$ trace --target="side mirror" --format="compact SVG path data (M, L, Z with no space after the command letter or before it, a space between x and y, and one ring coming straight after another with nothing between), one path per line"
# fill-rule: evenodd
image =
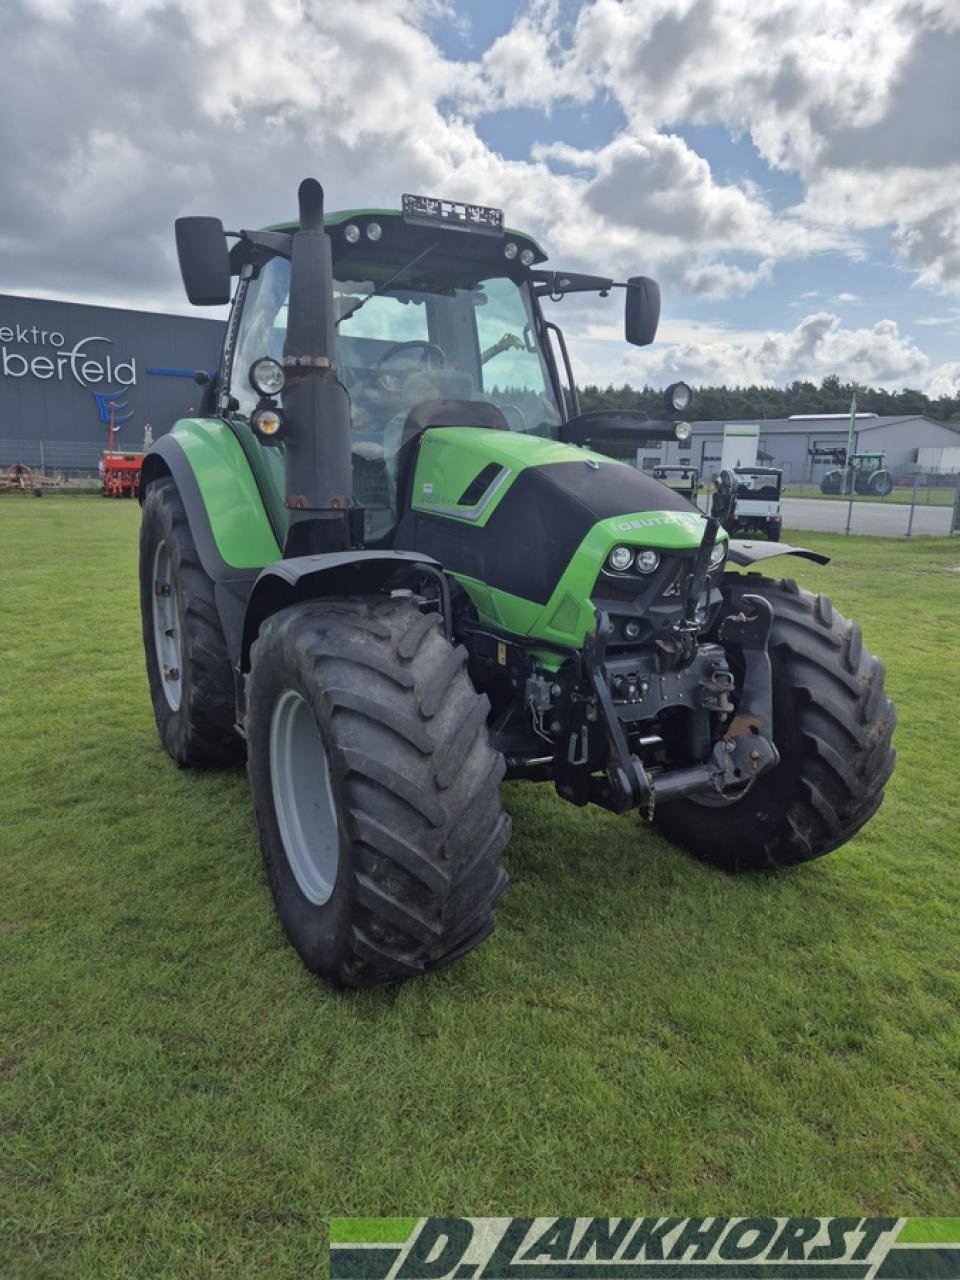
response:
M625 305L625 340L632 345L643 346L651 344L656 336L660 312L660 291L658 283L649 277L640 276L628 278Z
M230 301L231 272L229 254L222 222L215 217L180 217L175 224L176 244L181 273L187 296L192 304L200 306L222 305Z

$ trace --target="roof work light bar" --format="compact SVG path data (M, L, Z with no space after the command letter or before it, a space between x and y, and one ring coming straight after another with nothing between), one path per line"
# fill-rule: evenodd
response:
M404 221L411 224L434 226L446 226L454 229L480 232L491 235L502 236L504 227L504 217L502 209L412 194L402 194L402 210Z

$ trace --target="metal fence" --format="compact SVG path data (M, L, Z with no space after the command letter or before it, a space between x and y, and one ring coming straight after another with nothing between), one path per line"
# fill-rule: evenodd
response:
M881 497L864 494L824 495L818 483L784 483L781 501L783 524L788 528L810 531L890 537L947 536L960 532L960 477L958 473L916 472L898 477L898 482L890 493ZM710 506L710 492L701 495L700 505L705 511Z
M75 442L56 440L47 441L5 438L0 438L0 469L5 469L14 464L20 463L41 474L51 476L59 474L64 476L97 475L98 463L104 448L104 443ZM118 448L123 449L125 444L121 441Z
M785 525L802 529L893 537L948 536L960 530L960 474L944 473L917 470L899 476L891 492L882 496L858 493L824 496L818 484L785 485L782 504Z

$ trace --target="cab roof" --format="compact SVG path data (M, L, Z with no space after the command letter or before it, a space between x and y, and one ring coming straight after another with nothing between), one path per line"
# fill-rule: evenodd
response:
M353 222L363 227L370 221L390 220L413 232L414 226L406 222L400 209L366 208L324 212L324 224L326 228L334 228ZM517 243L519 249L530 248L534 254L534 262L539 264L547 260L547 255L540 244L529 234L513 228L504 228L501 238L503 242L511 240ZM472 239L487 238L484 232L469 228L438 227L428 229L456 234L466 234ZM295 233L299 228L299 222L294 221L271 225L267 230ZM421 232L427 228L420 225L415 228Z

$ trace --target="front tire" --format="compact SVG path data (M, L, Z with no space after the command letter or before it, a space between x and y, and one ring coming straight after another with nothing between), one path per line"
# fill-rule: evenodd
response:
M489 701L476 693L465 671L466 651L449 643L438 629L439 615L422 613L409 599L372 598L307 602L288 608L265 620L253 650L247 689L248 761L254 808L267 875L283 927L306 966L334 987L379 986L422 974L469 952L489 935L495 924L494 909L508 882L500 859L511 830L498 796L505 763L489 744L486 725Z
M166 750L181 766L224 767L243 759L243 743L235 729L235 684L214 595L214 584L202 568L182 501L173 478L165 477L151 483L143 506L140 539L140 596L143 639L150 692L158 731Z
M848 842L879 808L896 756L891 744L896 712L883 691L884 665L863 646L860 626L836 612L827 597L802 590L791 580L772 581L757 575L729 574L724 584L724 614L741 611L745 594L762 595L775 610L769 648L773 672L774 740L781 757L779 765L759 779L741 800L722 807L682 799L657 809L654 824L667 839L689 850L695 857L731 872L789 866L819 857Z

